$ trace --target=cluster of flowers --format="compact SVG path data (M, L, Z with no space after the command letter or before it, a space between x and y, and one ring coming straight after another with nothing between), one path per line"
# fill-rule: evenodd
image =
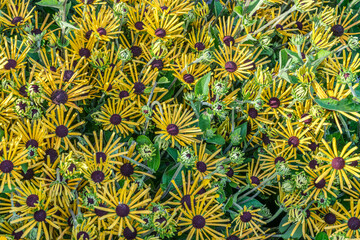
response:
M360 130L360 98L359 77L360 67L358 30L360 22L356 9L359 1L341 1L333 6L331 2L316 0L213 0L207 2L200 0L42 0L36 3L30 0L0 0L0 128L0 239L59 240L130 239L225 239L229 240L278 238L289 239L360 239L360 153L356 147Z

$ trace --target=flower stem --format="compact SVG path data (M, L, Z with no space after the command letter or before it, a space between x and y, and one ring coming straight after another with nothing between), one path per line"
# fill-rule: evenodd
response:
M277 211L271 218L264 222L266 223L266 224L271 222L279 216L284 210L281 206Z
M243 195L238 198L241 199L247 196L255 191L260 188L265 187L267 183L271 181L271 180L277 176L277 174L275 173L267 179L265 180L254 188L249 191Z
M177 176L181 170L183 166L183 164L182 163L178 163L178 166L176 171L172 177L172 178L169 183L166 189L162 195L161 198L162 199L167 195L170 190L171 184L172 186L172 182L175 178L176 179Z

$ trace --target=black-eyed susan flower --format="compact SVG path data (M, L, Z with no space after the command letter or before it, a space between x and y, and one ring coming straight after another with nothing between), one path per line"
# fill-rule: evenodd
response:
M228 219L223 218L224 212L218 210L223 206L220 204L215 204L215 197L207 198L206 196L202 196L202 198L199 198L197 202L191 201L191 209L186 204L185 209L179 209L184 214L179 219L178 226L182 227L178 234L179 235L187 234L187 240L191 239L195 236L202 239L206 238L209 239L217 239L222 238L225 236L213 228L218 227L226 227L229 221Z
M21 32L25 25L29 22L32 17L32 11L33 11L35 7L33 7L29 12L28 8L31 1L12 1L12 0L6 2L7 11L5 12L2 11L2 16L0 16L0 22L7 27L4 29L11 29L11 33L12 35L15 29L16 31L17 32Z
M187 41L192 49L198 52L205 51L203 50L210 49L213 45L213 39L209 36L207 27L203 25L203 28L201 29L193 29L189 34Z
M72 84L72 81L65 82L62 80L58 81L54 79L54 77L50 74L46 74L46 79L41 80L41 85L43 89L45 94L41 95L48 104L47 113L58 107L64 108L64 106L74 108L80 111L83 110L75 103L78 101L90 98L88 95L89 91L93 86Z
M110 223L108 229L113 229L119 237L124 233L126 226L133 232L135 231L131 223L132 220L136 220L141 223L145 223L140 217L141 214L147 214L152 213L148 210L140 210L139 208L143 207L152 200L144 196L150 191L150 188L143 189L139 188L137 184L134 183L130 184L129 181L125 181L124 185L117 191L114 184L109 184L104 188L99 196L102 201L110 207L103 208L105 207L96 206L95 208L109 213L99 218L102 219L109 219Z
M99 136L94 130L93 135L95 141L94 144L91 142L87 136L84 136L85 141L87 144L87 146L82 145L84 144L78 143L82 151L82 152L79 153L82 154L88 158L92 158L95 153L97 163L108 161L115 161L115 158L119 156L127 153L126 151L122 151L122 149L123 143L118 143L120 142L120 138L119 138L114 141L113 142L115 135L114 131L108 140L109 141L105 141L104 137L104 133L103 130L100 130Z
M114 180L111 176L111 169L109 166L109 162L107 161L102 161L98 162L95 153L92 158L85 158L87 168L83 170L84 174L84 178L89 182L91 187L98 189L104 187L110 182Z
M329 226L325 227L325 230L334 229L336 233L337 232L344 232L348 238L359 238L360 236L359 230L360 228L360 207L359 202L355 202L353 198L351 198L350 201L350 208L346 209L341 203L337 202L336 204L338 205L338 209L334 209L330 208L330 212L334 214L337 217L334 219L339 219L342 223L338 225Z
M71 108L67 111L60 107L57 108L57 109L49 113L47 117L43 120L46 125L45 125L48 130L49 134L47 136L50 138L55 138L55 147L57 150L60 146L66 150L69 148L74 149L74 147L69 138L69 137L74 136L81 136L81 133L77 132L74 132L74 130L85 123L84 121L74 123L74 121L77 116L76 112L73 113L73 108Z
M340 15L338 16L338 12L340 11L338 6L337 5L334 15L339 17L335 20L335 21L331 26L331 31L333 35L334 36L339 39L340 42L345 46L350 36L360 34L355 32L353 33L349 32L350 29L360 23L360 20L356 21L358 14L359 13L353 14L352 13L352 9L350 9L346 14L346 18L345 15L345 11L348 9L345 7L343 8Z
M237 43L241 42L246 36L242 36L240 37L239 33L240 31L241 21L237 21L237 23L234 23L234 18L230 17L222 17L217 26L216 26L219 32L219 38L221 39L222 43L228 47L233 47L237 45Z
M351 182L348 176L349 172L353 176L359 177L360 169L351 165L352 162L360 160L360 156L357 154L353 155L357 148L356 146L349 149L352 143L350 142L345 145L340 152L338 149L336 138L333 138L331 144L331 148L329 144L324 138L322 141L325 147L320 149L321 155L317 154L316 159L323 161L323 165L318 167L316 171L322 171L318 177L316 183L320 182L323 179L328 175L332 176L331 177L328 184L328 189L330 189L333 184L336 176L339 179L340 187L342 190L345 184L351 189Z
M192 10L194 3L189 1L173 0L156 0L152 1L147 1L150 6L156 11L161 12L162 15L171 15L180 16L186 14L191 10Z
M150 15L145 15L146 21L144 27L148 34L149 34L157 40L160 39L166 41L173 39L177 37L181 37L182 26L183 22L180 22L179 18L175 15L165 14L161 14L160 11L154 11L152 17L148 16Z
M193 120L194 113L190 113L188 109L183 110L183 107L180 103L179 107L178 105L163 104L162 108L158 108L158 111L154 112L154 116L153 120L160 131L156 131L157 134L161 134L161 138L171 142L171 147L175 146L175 142L183 147L192 142L198 142L195 136L202 134L200 128L193 126L198 120Z
M249 230L257 235L258 234L264 233L264 232L260 227L261 225L266 223L262 220L262 216L258 212L262 209L255 209L251 207L250 208L245 206L240 210L240 208L236 216L232 222L235 226L234 227L234 231L238 232L239 236L242 237L244 232L245 233Z
M100 112L98 112L94 115L94 119L99 122L103 125L103 129L107 131L108 130L116 132L126 136L133 132L134 132L134 128L139 124L133 120L140 114L134 110L134 106L136 102L131 103L123 99L119 100L120 99L108 99L108 102L102 107Z
M1 142L2 153L0 167L0 176L1 182L0 189L1 193L6 185L10 190L12 189L16 179L21 179L21 175L19 173L22 164L26 164L30 161L27 158L27 149L20 149L20 139L12 139L7 142L4 138Z
M253 63L251 59L250 60L251 55L249 49L246 47L242 47L238 44L237 48L233 48L227 47L221 48L220 51L215 51L214 55L216 60L215 61L219 66L214 70L216 74L215 77L220 77L224 78L226 77L232 81L241 80L248 78Z
M24 39L18 46L18 39L17 34L14 38L10 38L9 41L5 36L3 39L2 44L5 44L0 47L0 51L4 53L4 57L6 58L5 64L3 66L0 70L0 72L4 73L8 73L16 71L25 67L25 61L24 61L29 50L30 50L29 46L26 45L26 41Z

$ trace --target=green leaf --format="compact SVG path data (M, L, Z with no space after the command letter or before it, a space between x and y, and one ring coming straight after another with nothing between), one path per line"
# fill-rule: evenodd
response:
M233 204L234 199L232 195L227 202L224 207L224 210L227 210L231 208Z
M251 1L247 8L246 7L245 13L249 14L250 13L255 9L258 9L263 2L263 0L254 0L256 1Z
M251 206L256 208L260 208L264 205L262 203L255 199L253 199L251 200L246 202L240 205L242 206L251 207ZM242 199L241 200L243 201L249 198L247 197Z
M288 229L282 236L282 238L287 239L291 237L291 238L295 239L299 239L302 235L302 224L299 225L296 229L294 233L294 234L291 235L291 234L294 229L296 225L297 224L292 224Z
M206 142L219 145L223 145L225 144L225 140L221 135L217 134L211 138L206 140Z
M315 70L329 55L333 52L325 50L321 50L315 55L315 59L307 64L309 68L310 67L314 67Z
M3 137L4 135L4 131L1 127L0 129L0 141Z
M207 96L209 91L209 85L211 77L211 72L209 72L198 81L195 86L195 95L203 95Z
M360 110L360 104L357 103L351 100L352 96L349 96L348 98L338 101L334 99L329 98L325 99L315 99L315 102L325 109L336 111L351 112L359 112Z
M301 59L297 53L292 51L288 49L285 49L286 53L292 58L295 63L301 63L303 62L302 57Z
M166 148L168 149L166 150L171 157L176 161L177 161L178 155L178 153L176 149L172 148L168 147L170 148Z
M5 184L3 189L2 193L10 193L15 191L15 186L12 186L12 188L10 191L10 187L9 189L8 184Z
M280 77L284 79L288 82L292 84L296 84L298 81L297 77L292 75L287 74L289 73L283 71L283 72L280 73L279 76Z
M240 16L243 16L243 10L242 6L238 6L234 7L234 10L233 11Z
M152 144L151 140L146 136L145 135L141 135L137 137L136 141L139 145L146 144Z
M169 81L167 77L164 76L162 77L156 82L160 83L158 84L169 83Z
M161 187L164 191L169 184L170 184L171 180L177 169L178 168L174 168L174 169L166 171L165 172L162 177L162 182ZM175 183L179 186L181 183L182 174L178 174L175 179Z
M146 89L145 87L144 93L149 94L151 93L152 87L147 87Z
M284 216L286 217L283 217L279 225L279 229L280 233L284 233L290 226L290 224L289 224L285 226L283 226L288 220L288 215Z
M148 161L148 167L149 167L155 171L157 171L160 165L160 152L159 147L157 143L155 143L154 146L156 149L155 153L156 153L154 157L153 157L151 161Z
M71 24L67 22L63 21L61 21L60 24L67 28L78 30L79 30L79 28L74 26L74 25Z
M329 238L326 233L327 232L321 232L317 234L315 238L315 240L329 240Z
M288 59L288 53L287 55L286 49L282 49L280 52L280 69L283 69L286 65L288 61L289 57Z
M26 174L28 169L28 163L23 163L25 164L21 164L22 172L23 170L24 174Z
M223 8L222 4L218 1L215 1L214 5L215 3L215 10L214 8L215 12L215 15L218 16L219 16Z
M235 136L241 138L241 142L245 140L246 139L247 129L247 122L245 122L239 126L233 130L235 131L231 133L230 138L234 138Z
M41 0L40 2L36 3L37 5L45 7L51 7L61 9L63 7L61 3L60 3L56 0Z
M203 132L206 131L206 130L211 128L211 121L209 116L204 114L204 113L200 115L199 122L199 126L200 128Z

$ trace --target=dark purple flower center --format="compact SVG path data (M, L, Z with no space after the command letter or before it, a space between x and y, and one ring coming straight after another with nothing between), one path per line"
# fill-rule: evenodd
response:
M132 53L133 57L138 57L142 54L142 50L141 47L137 46L132 46L130 49Z
M8 160L3 160L0 164L0 170L4 173L10 173L14 168L14 163L13 165L12 161Z
M17 62L16 61L12 59L8 59L6 64L4 65L4 69L8 70L13 69L15 69L17 65Z
M11 22L13 25L16 25L24 20L23 19L21 16L16 16L18 17L14 17Z
M305 124L311 124L312 120L311 116L310 118L309 118L305 120L304 121ZM309 114L305 114L307 113L303 114L302 113L301 118L305 118L309 116Z
M89 49L85 48L81 48L79 51L79 55L82 57L89 58L91 54L91 51Z
M120 171L122 175L126 177L130 177L134 172L134 168L130 163L126 163L124 164L120 167Z
M251 221L252 217L252 214L249 212L243 212L243 213L240 217L240 218L242 222L247 222Z
M31 33L35 35L40 35L42 32L42 30L36 28L32 30Z
M190 210L192 209L191 202L191 196L187 194L188 195L184 195L181 200L182 201L180 201L183 208L186 209L185 205L186 203L186 205L189 209ZM196 203L194 198L193 197L193 201L194 207Z
M345 162L343 158L339 157L335 157L332 161L332 167L337 170L340 170L344 168L345 166Z
M315 150L316 152L316 149L320 146L314 142L310 142L312 143L308 144L308 146L310 149L310 150L314 152Z
M34 148L38 148L38 142L36 140L32 139L31 139L27 141L26 144L26 148L28 148L30 146Z
M226 71L230 72L231 73L236 71L237 70L237 66L235 62L231 61L229 61L225 63L225 67Z
M59 89L55 90L52 94L51 97L52 102L57 105L64 104L68 101L68 97L67 93L64 90Z
M189 74L185 74L183 77L183 79L186 83L190 84L194 82L194 80L195 80L193 75Z
M316 182L317 178L315 179L314 180L314 184L316 188L321 189L325 187L326 183L325 179L321 179L317 184Z
M110 123L114 125L119 125L122 121L122 119L120 115L118 114L113 114L110 118Z
M73 163L72 162L68 168L68 171L70 172L74 172L72 171L76 170L76 165Z
M197 44L196 42L194 47L199 51L201 51L205 49L205 45L201 42L197 42Z
M164 65L162 60L160 59L157 59L153 60L151 64L152 68L152 69L157 68L159 69L157 70L162 70Z
M278 108L280 105L280 100L278 98L274 97L273 97L269 99L269 106L272 108Z
M26 200L26 205L29 207L35 207L35 204L38 203L39 197L37 195L33 194L32 194L28 196Z
M279 156L280 157L276 157L274 161L275 165L276 164L279 162L285 162L285 159L283 157Z
M134 24L136 29L140 31L144 29L144 23L140 21L138 22L137 22Z
M248 115L252 118L254 119L255 118L258 116L258 111L254 108L250 108L248 111Z
M193 217L192 222L193 227L197 229L201 229L205 227L206 221L204 217L200 215L197 215Z
M295 147L299 146L300 142L298 137L294 136L291 136L288 140L288 145L294 147Z
M89 240L90 238L89 234L87 232L81 231L78 233L77 234L77 240L81 240L79 239L84 240Z
M15 240L20 240L23 234L23 231L21 231L15 232L15 229L12 233L12 237L13 236Z
M352 161L349 165L353 167L357 167L358 165L358 161L356 160L354 161Z
M300 30L304 29L303 28L303 26L302 22L296 21L297 28Z
M25 174L23 171L24 170L21 170L21 174L23 178L23 180L32 180L34 177L34 170L32 169L28 169Z
M126 227L123 232L123 236L128 240L131 240L136 239L137 235L137 231L135 227L133 227L134 231L132 232L130 228Z
M64 73L63 77L63 81L67 82L68 81L73 77L74 73L74 71L70 70L65 70ZM80 52L79 53L80 55Z
M360 222L359 218L355 217L351 217L348 221L348 224L347 224L350 229L354 231L358 230L360 227Z
M100 35L100 36L108 34L107 33L107 31L103 28L98 28L97 31Z
M105 162L107 158L107 155L103 152L96 152L96 161L99 165L100 161Z
M155 30L155 35L160 38L164 38L166 36L166 32L163 28L159 28Z
M20 110L25 111L25 110L27 106L28 105L24 102L18 102L17 105L19 109Z
M55 132L58 137L62 138L67 136L69 131L68 132L68 128L66 126L62 125L61 125L57 127L56 128Z
M89 31L85 33L85 37L88 41L89 40L93 32L93 30L89 30Z
M252 184L259 185L260 183L260 179L259 178L255 176L251 176L250 179Z
M26 90L26 86L24 85L25 86L21 86L19 89L19 94L23 96L24 97L28 97L27 91Z
M145 89L146 89L145 85L141 82L135 82L134 85L133 90L134 88L134 93L137 94L143 94Z
M173 136L175 136L179 134L179 129L177 125L173 124L169 124L166 129L169 134Z
M102 171L98 170L96 171L95 171L91 174L91 178L95 183L99 183L103 181L105 179L105 175Z
M344 33L345 29L344 28L342 25L334 25L331 29L332 32L334 36L339 37L341 37Z
M96 215L99 217L101 217L107 214L109 212L103 211L105 210L96 209L96 208L95 206L95 210L94 210ZM101 203L100 202L99 207L106 208L107 206L105 204Z
M196 163L196 168L197 168L199 172L206 172L207 168L207 167L206 163L205 163L201 161L200 161Z
M235 39L231 36L225 36L223 39L224 44L229 47L230 47L230 45L234 46L235 42Z
M129 215L130 211L130 209L128 205L124 204L119 204L116 208L116 214L120 217L125 217Z
M324 217L325 222L328 224L333 224L335 223L337 219L336 220L336 215L332 213L327 213Z
M276 30L277 29L283 30L284 29L282 25L281 24L277 24L276 26Z
M43 210L39 210L34 213L34 218L37 222L41 222L45 221L47 215L45 211Z
M234 174L234 170L230 167L226 173L227 176L231 178L231 176L232 178Z
M200 195L206 192L206 189L202 187L196 194L199 194Z
M54 163L58 157L58 154L56 150L52 148L50 148L46 150L45 151L44 161L46 161L48 158L49 156L50 162L50 163Z
M315 169L318 165L319 167L319 165L316 160L311 160L308 165L311 169Z
M125 91L120 91L119 96L120 100L121 99L128 97L129 95L128 91L123 90Z
M267 145L271 143L271 141L267 134L262 134L262 140L265 145Z

